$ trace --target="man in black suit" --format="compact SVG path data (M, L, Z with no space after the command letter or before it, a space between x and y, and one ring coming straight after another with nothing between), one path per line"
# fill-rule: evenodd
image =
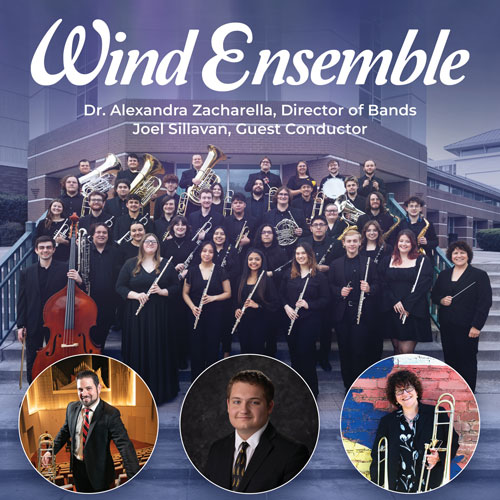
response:
M53 239L48 236L40 236L35 243L35 252L39 258L39 262L21 271L17 307L17 335L20 342L26 341L26 366L28 383L32 383L32 369L36 356L37 351L43 346L43 342L49 338L49 330L43 327L43 311L45 304L50 297L65 286L68 278L76 279L78 283L82 282L76 270L68 270L68 263L53 259L55 244Z
M384 181L380 177L374 176L377 168L375 161L371 159L365 161L363 165L363 169L364 175L359 178L359 189L358 193L362 196L366 198L371 193L375 191L381 193L385 198L386 194L386 190Z
M258 173L250 174L244 188L245 192L251 192L253 186L256 179L260 179L264 182L265 190L266 194L269 190L269 189L274 187L279 188L282 184L281 179L279 175L270 172L272 165L270 158L264 157L259 164L261 169Z
M274 387L272 381L263 373L257 370L244 370L232 377L227 388L227 406L230 423L236 431L217 441L211 446L204 475L214 483L224 488L239 492L252 493L268 491L283 485L295 477L307 463L310 454L305 445L296 442L280 434L268 420L274 406Z
M112 440L120 452L127 475L129 479L139 471L139 464L133 445L121 420L119 410L100 399L101 386L97 374L89 369L78 373L76 378L79 401L70 403L67 408L65 421L54 441L54 451L56 455L71 437L71 457L70 462L75 485L77 491L87 493L103 491L107 490L114 486L115 473L113 461L110 451L110 441ZM43 463L48 464L51 460L51 452L46 452L43 457Z

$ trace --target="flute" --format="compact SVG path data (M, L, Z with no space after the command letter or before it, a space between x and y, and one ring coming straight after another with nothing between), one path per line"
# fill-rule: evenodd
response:
M162 276L169 265L173 258L173 256L171 256L151 286L146 294L148 298L151 294L152 288L156 285L157 285ZM143 304L140 304L135 314L137 317L138 315L144 306Z
M293 258L291 259L277 268L272 271L273 273L282 271L282 270L293 262Z
M248 301L251 300L253 295L266 271L264 269L260 274L258 278L256 283L250 292L244 304ZM246 305L243 305L242 309L241 310L241 314L234 324L231 333L231 335L233 335L246 310Z
M203 306L203 300L204 298L207 294L208 290L215 267L215 265L213 265L211 270L210 275L207 281L207 283L203 292L202 295L198 308L199 309L199 313L195 320L193 329L195 330L197 327L198 322L202 312Z
M363 302L364 302L365 297L365 293L362 289L360 295L357 314L357 320L356 324L359 325L362 313ZM364 280L366 283L368 276L370 261L370 257L368 257L366 267Z
M304 296L309 280L311 275L311 271L309 271L303 288L299 296L298 301L302 300ZM292 319L289 327L287 335L290 335L292 329L295 321L295 319ZM296 315L301 307L296 306L294 311Z
M203 241L204 240L197 240L195 246L195 247L192 252L191 252L183 263L184 269L178 275L178 279L181 280L183 279L182 274L183 271L187 269L191 262L194 257L195 253L200 245Z
M416 279L412 287L410 294L414 293L415 290L420 276L424 261L425 258L423 256L419 267L419 269L416 278ZM407 316L405 313L402 318L402 324L404 325L406 321L407 317Z

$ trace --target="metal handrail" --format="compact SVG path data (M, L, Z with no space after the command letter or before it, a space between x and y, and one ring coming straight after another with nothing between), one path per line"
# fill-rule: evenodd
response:
M25 232L11 248L7 254L0 261L0 347L5 340L16 325L17 317L17 313L16 309L20 275L21 271L30 265L35 262L34 255L34 237L37 224L46 217L46 212L35 222L26 222L26 227Z
M437 247L434 251L433 274L433 284L434 284L440 272L445 269L452 267L452 264L446 256L444 251L441 248ZM387 205L390 212L401 217L406 217L406 213L405 211L396 200L393 193L389 193L387 197ZM430 314L433 321L439 329L438 312L438 306L430 301Z

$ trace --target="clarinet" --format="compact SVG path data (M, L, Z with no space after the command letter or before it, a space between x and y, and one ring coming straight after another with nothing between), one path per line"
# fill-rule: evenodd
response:
M225 267L227 263L227 258L231 249L232 245L230 244L229 244L223 259L221 263L221 268L225 268Z
M199 314L196 318L195 320L193 329L195 330L197 327L198 322L202 312L203 306L203 300L206 295L207 295L209 286L214 272L215 266L213 264L211 272L204 290L203 291L198 308L200 309Z
M326 258L330 252L333 247L335 243L335 239L328 248L325 253L322 257L318 263L318 265L323 265L326 259Z
M311 275L311 271L310 271L307 276L306 281L302 290L299 296L298 301L302 300L304 296L309 280ZM295 321L295 319L293 319L290 324L287 335L290 335L291 332ZM297 314L299 310L299 306L296 306L294 311L296 315Z
M285 263L272 271L273 273L282 271L283 269L292 263L293 259L291 259Z
M173 258L173 256L171 256L162 270L154 281L153 283L146 294L148 298L151 294L151 291L154 286L158 283L165 271L169 265ZM144 306L143 304L140 304L135 314L137 317L140 312Z
M374 259L374 263L377 265L382 251L384 250L385 246L386 245L382 244L376 255Z
M245 303L250 300L251 300L253 295L257 288L263 276L266 272L264 269L260 274L258 278L256 283L250 292L246 300L245 299ZM237 328L247 308L244 304L241 310L241 314L234 324L231 333L231 335L233 335Z
M184 270L187 269L191 262L194 257L195 253L202 242L202 240L196 240L196 245L192 252L191 252L183 263L184 267ZM179 281L180 280L182 280L182 272L178 274Z
M359 326L362 313L363 301L364 303L365 297L365 293L362 289L360 295L357 314L357 319L356 324ZM367 281L369 269L370 261L370 257L368 257L366 267L364 281Z

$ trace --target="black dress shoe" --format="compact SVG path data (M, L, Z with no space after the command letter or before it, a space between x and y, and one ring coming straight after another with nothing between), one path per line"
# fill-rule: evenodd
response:
M332 367L328 360L322 360L321 362L320 360L320 365L323 370L328 372L332 371Z

